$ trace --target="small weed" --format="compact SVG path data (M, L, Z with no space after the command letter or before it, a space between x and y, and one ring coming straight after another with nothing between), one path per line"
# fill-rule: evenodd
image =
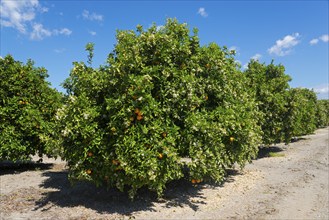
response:
M268 157L284 157L285 155L285 154L277 152L269 152L268 155Z

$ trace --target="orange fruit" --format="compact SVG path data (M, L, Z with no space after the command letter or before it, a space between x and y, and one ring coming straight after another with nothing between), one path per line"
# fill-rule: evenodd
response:
M167 135L167 133L165 132L164 133L163 131L162 136L164 139Z
M161 159L163 158L163 154L161 153L159 153L158 158Z
M118 165L121 163L117 160L112 160L112 164L117 166Z
M143 119L143 116L139 114L137 117L138 122L139 121Z
M193 179L191 180L192 184L196 184L197 182L197 180Z
M86 173L89 175L93 172L89 169L85 171L87 172Z
M136 113L134 114L140 114L140 109L138 108L136 108L134 112Z
M196 180L197 183L199 183L203 180L197 179L199 180Z
M230 137L230 142L233 142L234 141L234 137Z
M121 167L117 167L116 166L115 171L121 171L123 169Z
M93 154L92 152L88 152L88 154L86 154L90 157L94 155Z

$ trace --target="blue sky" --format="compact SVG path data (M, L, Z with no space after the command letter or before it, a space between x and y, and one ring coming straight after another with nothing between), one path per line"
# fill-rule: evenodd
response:
M69 1L7 0L1 0L1 39L0 56L11 54L17 60L25 62L30 58L35 61L35 66L44 66L48 71L51 84L60 91L64 91L59 85L68 77L73 61L87 61L87 54L84 49L88 42L95 43L94 67L104 64L107 56L113 49L116 42L115 35L117 29L125 30L130 29L135 30L137 23L147 28L154 22L159 26L165 23L167 18L177 18L179 22L188 24L191 29L195 27L199 29L199 35L202 45L214 42L221 46L226 46L237 51L236 60L241 63L242 70L251 59L257 59L268 64L273 59L275 64L281 63L286 67L286 71L293 79L290 85L294 87L300 87L313 88L318 94L318 98L328 98L328 19L328 0L313 1L81 1L73 0Z

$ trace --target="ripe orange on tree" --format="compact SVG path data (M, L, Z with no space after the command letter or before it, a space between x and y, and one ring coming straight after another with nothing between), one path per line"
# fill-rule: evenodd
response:
M143 117L140 113L138 116L137 114L137 120L139 121L143 119Z
M121 163L117 160L112 160L112 164L117 166L118 165Z
M140 114L140 109L138 108L136 108L134 112L136 113L134 114Z

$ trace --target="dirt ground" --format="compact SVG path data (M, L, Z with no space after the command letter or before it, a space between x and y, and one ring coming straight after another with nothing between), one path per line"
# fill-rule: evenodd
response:
M68 181L64 162L59 160L47 159L40 165L28 165L12 167L7 164L0 164L1 191L0 198L1 219L329 219L329 151L329 128L317 130L315 134L306 136L296 142L286 145L279 145L260 150L258 159L247 165L243 171L231 170L227 180L220 186L205 184L193 186L188 182L183 180L175 182L169 184L163 198L158 200L155 195L146 190L141 190L134 202L130 201L126 193L121 193L114 189L108 191L86 183L80 183L72 187ZM268 157L269 153L273 153L278 157Z

